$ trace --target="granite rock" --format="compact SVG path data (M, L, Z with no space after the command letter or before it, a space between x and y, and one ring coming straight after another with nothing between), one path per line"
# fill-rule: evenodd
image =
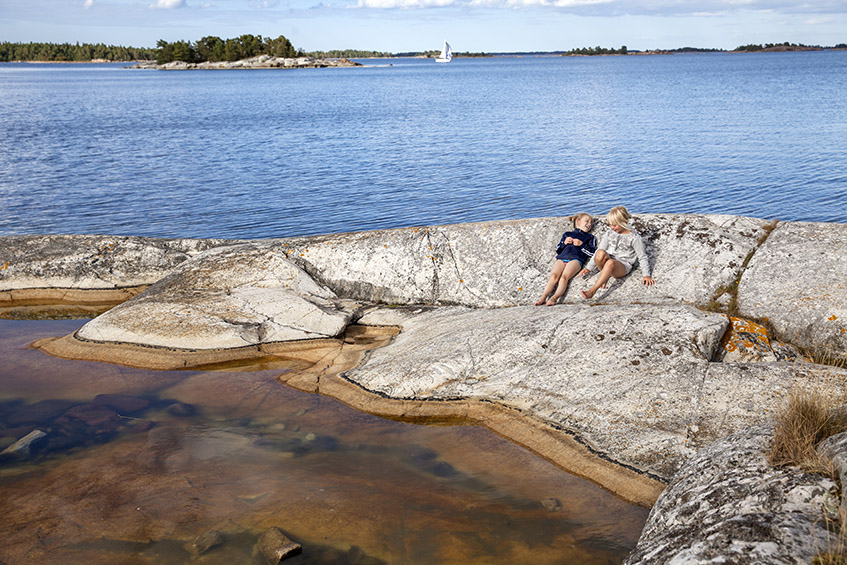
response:
M174 267L205 250L232 242L218 239L197 240L187 239L163 239L122 236L70 235L48 235L44 236L12 236L0 237L0 295L18 290L51 288L92 290L120 288L153 284L168 274Z
M836 490L835 481L822 475L804 473L792 468L776 468L769 465L766 458L772 438L772 430L767 426L755 426L710 444L682 467L653 507L637 546L624 563L628 565L656 565L674 563L811 563L814 556L827 549L830 539L825 524L824 505Z
M532 304L543 289L555 261L555 247L564 231L572 229L566 218L541 218L535 219L410 228L278 240L291 259L324 284L342 296L380 303L459 305L488 308ZM734 216L656 215L637 215L634 224L644 238L657 284L649 288L640 284L640 271L638 266L630 276L610 282L607 289L597 293L596 300L606 303L707 304L720 287L735 280L745 259L765 233L766 221ZM594 281L576 278L562 301L581 304L580 289L588 288ZM599 218L594 233L598 240L609 227Z
M304 272L271 247L260 244L242 244L210 250L176 268L166 277L139 295L89 322L75 334L79 339L101 342L115 342L197 350L241 347L264 343L336 336L345 329L355 310L355 304L338 300L334 293L316 283Z
M769 320L781 338L810 349L834 354L847 355L847 263L843 259L847 254L847 225L823 223L787 222L779 224L752 258L741 279L738 294L739 309L744 316Z
M459 308L376 309L361 316L360 324L402 326L392 343L371 353L364 363L344 374L347 379L379 395L407 400L446 401L473 399L507 405L574 435L603 457L667 482L681 463L708 442L761 421L798 382L831 380L829 369L809 364L777 363L714 363L728 322L725 316L703 312L690 306L582 305L552 308L535 306L490 310ZM844 378L847 372L834 372Z

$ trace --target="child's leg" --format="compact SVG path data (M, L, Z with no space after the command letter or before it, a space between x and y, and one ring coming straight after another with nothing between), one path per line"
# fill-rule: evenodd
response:
M565 267L565 263L557 258L553 267L552 272L541 296L535 303L536 306L544 304L548 296L552 293L558 282Z
M565 293L569 283L569 280L575 276L581 269L581 265L579 261L571 260L566 265L559 279L555 294L547 301L547 305L550 306L554 305Z
M604 263L596 281L594 285L591 289L581 291L582 296L587 299L592 298L598 289L605 285L608 280L613 277L620 278L627 274L626 266L622 263L609 257Z

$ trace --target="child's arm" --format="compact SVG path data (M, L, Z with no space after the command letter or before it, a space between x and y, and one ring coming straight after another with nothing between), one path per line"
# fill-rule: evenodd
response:
M568 238L568 232L565 232L562 236L560 241L556 248L556 253L558 254L562 252L567 244L566 241L567 236Z
M652 286L655 282L651 275L652 273L647 254L641 236L636 234L632 241L633 247L638 257L639 265L642 271L643 275L642 283L648 286Z

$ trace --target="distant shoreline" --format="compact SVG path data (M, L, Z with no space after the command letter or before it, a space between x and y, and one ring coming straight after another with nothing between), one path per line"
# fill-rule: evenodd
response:
M454 58L510 58L533 57L590 57L623 56L670 55L679 54L730 54L785 53L831 51L845 51L847 48L843 47L785 46L780 45L756 50L744 50L736 49L732 50L687 48L664 50L630 50L625 53L591 53L587 54L557 51L547 52L509 52L487 53L454 53ZM53 64L110 64L114 63L133 64L156 64L154 60L135 59L129 60L94 59L86 61L28 60L3 61L2 63ZM422 54L404 54L402 55L390 55L374 57L351 57L355 59L404 59L408 58L423 59L433 59L434 57ZM332 58L321 58L328 61L345 59L344 57Z

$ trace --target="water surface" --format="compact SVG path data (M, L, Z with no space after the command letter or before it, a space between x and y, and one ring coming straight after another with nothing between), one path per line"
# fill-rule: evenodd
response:
M180 237L262 238L498 219L569 215L581 209L603 215L612 205L625 204L634 212L743 214L768 219L847 222L847 51L607 57L548 57L456 59L447 66L417 59L391 60L392 66L330 69L165 72L122 69L120 65L2 64L0 72L0 234L45 233L96 233Z
M355 411L330 398L295 391L274 380L284 367L246 371L147 371L111 365L55 359L25 347L35 338L72 333L82 321L0 321L0 448L37 428L50 433L50 447L40 446L30 460L0 463L0 561L8 563L185 563L194 559L185 546L210 529L222 532L226 541L200 559L209 563L260 563L250 556L257 536L273 525L304 546L303 554L285 563L619 563L635 544L648 511L623 502L588 481L571 476L525 450L479 427L419 426L385 420ZM147 408L123 407L119 423L84 426L70 415L106 395L121 395L149 402Z

